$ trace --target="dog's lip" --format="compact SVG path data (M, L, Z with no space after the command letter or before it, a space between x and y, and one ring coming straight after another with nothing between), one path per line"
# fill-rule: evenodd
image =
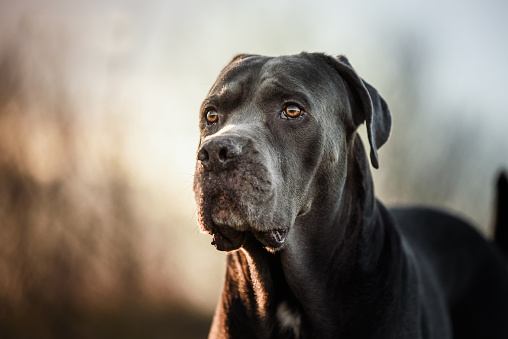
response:
M227 252L237 250L245 244L249 237L249 235L253 235L262 246L270 250L275 251L280 250L286 241L289 230L288 228L279 228L263 231L256 230L242 231L236 230L228 226L223 226L215 229L218 230L210 233L213 237L211 244L216 247L217 250Z
M276 250L280 249L284 244L286 240L289 229L285 228L276 228L278 229L273 229L266 231L253 231L256 238L264 245L269 248Z
M212 233L213 239L211 243L217 250L222 251L232 251L238 249L243 246L247 238L247 232L242 231L238 231L231 228L221 228L221 231Z

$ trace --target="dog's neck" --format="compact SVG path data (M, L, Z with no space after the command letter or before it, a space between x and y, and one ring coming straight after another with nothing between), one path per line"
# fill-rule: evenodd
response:
M309 334L326 337L326 333L320 333L320 329L326 329L330 333L373 333L377 314L383 314L379 308L394 307L391 292L395 288L400 288L407 266L401 253L401 244L397 234L385 221L388 215L381 204L375 200L368 161L360 140L356 137L348 163L348 174L343 193L338 203L323 193L323 200L315 204L329 210L330 206L336 206L334 214L323 213L316 207L295 223L294 227L300 227L299 236L305 235L305 239L289 239L282 250L274 254L261 247L252 236L241 249L228 254L225 283L222 300L218 307L211 333L227 328L250 328L260 338L280 335L285 331L292 332L294 336ZM313 230L305 233L303 227ZM398 274L387 275L387 271Z

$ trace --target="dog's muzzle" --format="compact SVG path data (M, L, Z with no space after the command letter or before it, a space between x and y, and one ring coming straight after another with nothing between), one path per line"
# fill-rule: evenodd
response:
M218 250L227 251L238 249L252 236L265 246L274 249L280 248L284 243L288 230L284 228L275 228L262 224L267 216L263 209L272 210L271 206L274 202L273 190L270 172L264 162L261 154L254 149L249 139L235 135L219 135L211 138L203 143L197 153L197 165L194 185L198 204L198 218L203 230L213 235L212 243Z

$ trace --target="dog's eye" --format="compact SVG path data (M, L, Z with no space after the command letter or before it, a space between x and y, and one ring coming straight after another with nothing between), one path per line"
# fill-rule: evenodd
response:
M288 119L296 119L300 117L303 114L303 110L299 107L297 105L291 104L289 105L287 105L282 113L283 113L284 117Z
M218 121L218 114L215 110L211 109L206 114L206 119L209 124L212 124Z

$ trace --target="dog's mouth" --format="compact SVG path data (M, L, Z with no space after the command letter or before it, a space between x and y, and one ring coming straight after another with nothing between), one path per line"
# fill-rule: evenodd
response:
M213 233L213 239L211 243L218 251L231 251L236 250L243 246L249 238L254 238L264 247L271 251L276 251L282 248L287 238L288 230L286 229L274 229L267 231L238 231L228 226L221 226L218 231Z
M279 228L281 229L274 229L267 231L257 231L253 232L258 241L262 243L266 247L273 250L279 250L284 245L288 233L288 229Z
M211 244L216 247L217 250L222 251L232 251L237 249L244 245L247 239L247 235L248 235L246 231L238 231L228 226L223 227L219 227L221 231L217 231L212 233L213 237Z
M205 214L209 213L209 223L205 230L213 236L212 244L220 251L233 251L243 246L249 239L256 240L264 247L272 251L277 251L284 245L288 232L288 228L268 228L268 230L263 230L266 226L255 225L255 219L248 217L248 208L240 203L239 199L235 199L234 195L222 192L210 199L210 204Z

